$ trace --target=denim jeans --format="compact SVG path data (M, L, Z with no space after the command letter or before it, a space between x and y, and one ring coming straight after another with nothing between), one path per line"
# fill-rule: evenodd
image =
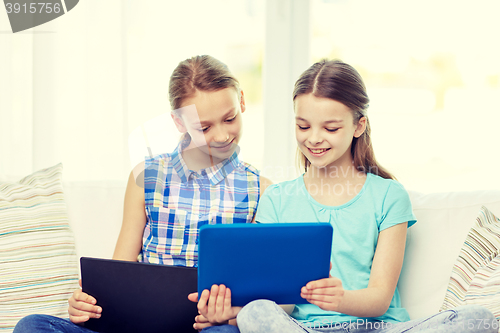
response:
M91 333L95 331L93 331L76 324L72 323L69 319L65 319L51 316L47 315L29 315L20 320L17 324L14 329L14 333L43 333L47 332L54 333Z
M239 313L237 319L238 326L241 333L315 333L319 332L332 333L401 333L406 332L411 333L422 332L445 333L497 333L499 325L492 313L483 307L475 305L468 305L441 312L425 318L398 323L370 322L351 322L326 325L321 328L310 328L298 322L286 314L276 303L265 300L257 300L246 305Z
M211 326L206 328L201 331L201 333L238 333L240 332L238 328L236 326L230 325L222 325L218 326Z
M94 331L73 323L67 319L60 318L46 315L30 315L20 320L16 325L13 333L87 333L94 333ZM230 325L222 325L220 326L214 326L204 329L203 332L218 333L240 333L237 327Z

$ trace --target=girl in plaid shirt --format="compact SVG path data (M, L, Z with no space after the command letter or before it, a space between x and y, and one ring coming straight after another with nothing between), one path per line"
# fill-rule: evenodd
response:
M242 132L242 114L246 109L244 95L238 82L225 65L213 57L204 55L184 60L175 69L170 79L169 98L172 109L172 118L182 137L176 149L171 153L151 157L135 169L144 172L131 172L128 182L125 197L123 222L114 253L113 259L186 266L197 266L198 241L198 229L205 224L228 223L250 223L254 219L260 194L270 183L253 166L238 159L239 149L238 145ZM62 332L91 332L78 325L68 325L67 320L34 314L25 318L18 323L16 332ZM102 309L92 296L77 289L69 300L69 315L71 323L78 324L101 316ZM197 316L197 329L212 325L202 316Z

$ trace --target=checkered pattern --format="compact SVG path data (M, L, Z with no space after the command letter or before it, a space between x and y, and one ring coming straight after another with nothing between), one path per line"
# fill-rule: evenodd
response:
M239 160L236 151L231 157L212 167L200 170L196 172L189 170L182 158L179 145L173 153L160 155L146 161L144 174L147 221L143 236L143 246L139 260L146 262L193 267L197 267L199 228L206 224L216 224L247 223L251 222L256 212L259 195L259 175L257 170L250 165Z

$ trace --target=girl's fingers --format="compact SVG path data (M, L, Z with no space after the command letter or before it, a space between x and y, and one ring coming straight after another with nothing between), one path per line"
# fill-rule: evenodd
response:
M217 301L219 289L219 286L217 285L213 285L211 289L209 298L208 303L208 318L211 318L216 310Z
M78 290L74 292L72 297L69 299L72 300L72 299L78 302L82 302L90 304L95 305L97 302L95 298L85 293L80 290Z
M232 308L231 301L231 292L229 288L226 288L226 291L224 301L224 307L225 317L229 317L232 314L228 313L230 312Z
M206 327L212 326L212 324L208 322L200 323L197 322L193 324L193 328L196 330L200 331Z
M224 285L216 286L218 285L213 285L210 291L204 290L201 295L198 304L198 310L201 316L205 317L207 321L213 324L221 324L234 317L234 309L231 305L231 290ZM196 325L196 329L200 327L200 325Z
M198 293L196 292L194 293L192 293L188 295L188 299L192 302L198 302Z
M217 297L215 313L218 314L217 317L221 317L219 316L224 313L225 308L224 307L225 303L225 299L226 289L225 285L220 285L219 288ZM218 319L220 318L215 318Z
M82 292L81 290L76 290L68 301L69 306L68 308L68 312L70 319L73 323L82 323L89 320L91 318L100 318L102 312L102 308L96 305L96 300L91 296L87 294Z
M301 294L301 297L305 298L306 300L310 302L313 301L318 301L331 302L336 300L338 298L334 295L326 295L322 294L310 295Z
M80 311L92 313L102 313L102 308L96 305L96 300L92 297L84 293L80 292L75 292L72 297L68 300L69 306L68 312L73 309L77 311Z
M70 321L74 323L82 323L87 321L91 318L100 318L101 316L101 308L99 307L98 311L95 312L91 311L86 311L77 309L70 306L68 309L68 313L70 318Z
M207 323L209 322L207 318L200 314L201 315L196 316L195 318L195 322L200 323Z
M210 295L208 290L206 288L202 293L199 299L197 307L200 314L206 317L207 316L208 308L207 310L208 305L207 303Z
M337 287L341 285L339 280L335 278L323 278L325 279L315 280L317 281L312 281L306 284L305 288L310 289L315 289L333 287Z
M301 294L310 295L337 295L340 291L341 289L337 287L329 287L312 289L308 289L304 286L301 290Z
M200 314L201 315L196 316L195 318L195 322L193 326L195 330L201 330L206 327L211 326L211 325L207 318Z
M87 316L71 316L70 314L70 321L75 324L80 324L85 322L89 320L89 317Z
M68 313L76 315L89 314L89 315L98 314L102 313L102 308L98 306L94 306L86 303L81 302L77 302L70 305L68 309Z

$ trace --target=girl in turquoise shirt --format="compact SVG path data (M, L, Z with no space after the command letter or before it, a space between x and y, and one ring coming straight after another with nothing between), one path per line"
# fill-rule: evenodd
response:
M389 172L380 166L375 159L370 137L370 126L366 113L369 101L362 79L354 68L340 61L323 60L313 65L303 73L296 83L293 96L296 121L295 130L300 162L305 172L297 179L270 186L260 200L256 221L262 223L297 222L327 222L333 225L334 231L329 278L309 282L300 291L305 303L296 305L288 314L273 302L265 300L254 301L242 308L231 307L229 289L222 285L203 292L199 302L200 317L213 323L221 323L236 316L238 329L230 325L206 328L205 331L230 332L295 332L388 332L497 332L498 324L491 312L484 308L472 305L445 311L430 317L411 321L407 312L401 305L397 285L403 262L407 228L416 223L408 194Z

